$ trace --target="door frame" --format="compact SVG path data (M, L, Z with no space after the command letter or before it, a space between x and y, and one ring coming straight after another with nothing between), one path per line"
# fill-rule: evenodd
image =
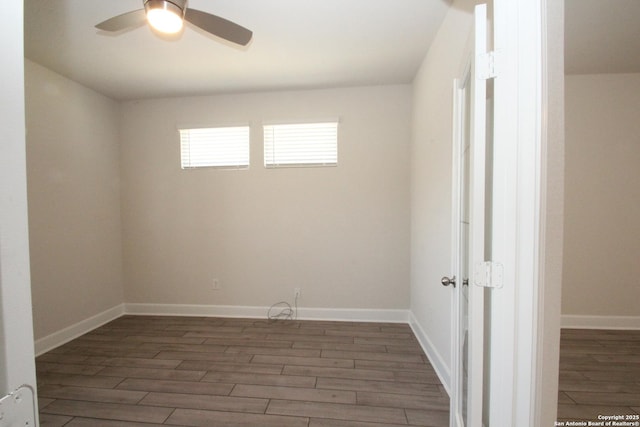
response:
M36 383L30 278L26 174L24 77L23 32L23 2L7 2L0 18L0 52L6 60L0 81L0 89L4 97L0 101L2 112L0 116L0 127L3 131L0 137L0 320L0 398L25 384L35 388Z
M452 270L457 277L457 287L453 289L452 310L451 372L450 427L466 426L468 420L473 425L481 425L483 418L485 383L484 362L487 349L485 342L485 316L490 315L485 308L485 288L475 281L475 269L485 261L485 240L493 237L486 234L485 209L487 185L486 181L487 113L487 79L480 75L481 71L478 67L478 58L487 52L487 5L481 4L474 7L473 28L467 42L461 66L453 85L453 107L452 194ZM465 279L467 279L468 308L467 313L468 330L467 343L467 389L465 394L464 379L461 362L465 355L462 346L461 325L461 310ZM461 233L460 219L465 213L462 208L464 192L467 198L469 224L466 263L467 277L463 277ZM467 171L466 188L462 178L465 170L463 153L468 142L469 148L469 166ZM458 413L461 401L467 399L466 414ZM467 421L460 418L466 416Z
M489 399L489 421L492 427L510 427L516 425L540 426L554 418L557 407L557 363L559 352L559 312L561 277L561 265L551 265L555 269L550 276L545 270L548 259L545 251L550 247L561 260L562 236L549 236L546 222L549 212L546 202L551 202L560 218L552 218L555 228L561 220L562 210L557 208L558 201L549 199L547 169L549 158L547 152L548 120L555 120L546 108L546 100L549 71L546 67L549 53L546 49L547 18L555 19L562 5L554 4L550 15L547 9L548 0L494 0L494 49L501 52L499 76L494 85L494 195L492 251L493 258L504 265L504 288L492 292L490 392ZM561 174L561 166L554 165L555 180ZM562 140L562 130L550 136ZM553 35L562 41L562 35L556 31ZM546 383L543 394L542 381Z
M491 316L491 348L484 353L490 355L489 393L487 398L488 420L493 427L510 427L514 425L544 426L556 417L559 344L562 238L562 189L550 188L552 182L562 186L562 150L563 142L562 95L551 91L562 90L562 1L556 3L545 0L493 0L494 14L494 48L504 54L499 60L500 73L494 84L494 153L493 212L495 220L492 232L492 258L504 265L504 288L490 291L493 310ZM452 297L452 356L457 326L456 300ZM454 181L458 177L454 144ZM458 195L454 195L452 212L456 212ZM451 360L454 367L460 360ZM458 254L452 253L454 261Z
M486 123L486 80L477 78L475 60L479 46L484 52L485 26L476 24L468 40L458 76L453 82L452 146L451 253L451 270L457 278L457 286L452 289L454 293L451 304L451 376L450 427L465 426L464 418L472 425L482 423L484 360L484 288L474 285L473 266L484 260L485 234L485 217ZM467 321L469 325L467 340L468 387L465 393L462 363L463 358L461 313L463 293L466 288L468 294ZM463 215L469 215L468 243L465 256L461 256L462 246L461 220ZM468 143L469 159L467 189L464 180L465 168L464 151ZM483 4L478 11L481 21L486 21L486 8ZM461 401L467 399L466 414L459 412ZM467 262L467 277L463 273L462 258ZM483 38L483 43L475 43L477 33ZM467 212L463 212L463 202L468 205Z
M454 79L453 90L453 128L452 133L453 137L452 168L452 220L451 235L452 249L451 258L452 262L451 271L457 275L461 269L460 250L460 241L461 237L459 221L462 214L461 198L462 194L461 174L463 173L462 154L464 147L464 107L465 102L464 85L465 77L471 75L471 55L469 51L464 55L465 60L458 77ZM463 421L456 417L461 395L461 381L459 368L461 361L461 352L459 345L461 340L460 333L460 296L461 278L458 277L459 286L454 289L454 295L451 301L451 368L450 427L459 427Z

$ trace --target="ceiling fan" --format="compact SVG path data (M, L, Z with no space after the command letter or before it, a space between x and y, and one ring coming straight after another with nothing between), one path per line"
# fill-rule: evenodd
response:
M187 8L187 0L143 0L144 8L126 13L110 18L94 26L102 31L115 32L140 25L147 21L154 28L161 32L170 34L179 32L182 28L184 20L209 33L237 44L244 46L248 44L252 37L251 31L235 23L220 17L195 9Z

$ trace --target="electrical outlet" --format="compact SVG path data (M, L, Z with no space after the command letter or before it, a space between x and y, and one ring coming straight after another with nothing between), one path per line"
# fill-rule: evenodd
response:
M217 279L213 279L212 288L214 290L219 290L220 288L220 283L219 279L215 278Z
M294 288L294 298L296 298L296 299L300 297L301 293L301 288Z

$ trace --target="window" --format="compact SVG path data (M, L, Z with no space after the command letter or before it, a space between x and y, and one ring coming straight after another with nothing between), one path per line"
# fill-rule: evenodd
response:
M310 166L337 166L337 122L324 122L322 123L264 125L264 157L265 167Z
M235 127L224 127L189 129L180 129L181 165L183 169L206 167L229 168L248 168L250 154L249 134L250 136L249 126L237 126Z

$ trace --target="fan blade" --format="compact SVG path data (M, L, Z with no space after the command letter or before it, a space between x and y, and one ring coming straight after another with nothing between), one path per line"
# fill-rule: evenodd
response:
M145 9L141 9L122 14L104 21L94 26L97 28L104 31L115 32L129 28L141 25L146 21Z
M220 17L198 10L187 8L184 19L205 31L234 43L244 46L248 44L252 37L251 31L239 25Z

